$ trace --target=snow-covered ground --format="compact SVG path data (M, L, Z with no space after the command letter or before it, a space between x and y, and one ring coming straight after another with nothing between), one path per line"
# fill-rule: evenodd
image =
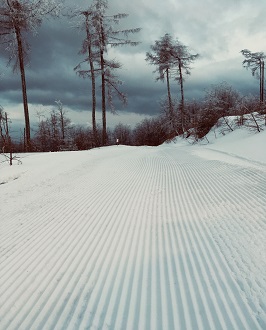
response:
M266 329L266 131L255 134L245 130L237 130L216 140L209 135L210 145L190 145L183 141L155 147L138 147L114 146L79 152L67 152L21 155L22 164L10 167L5 163L0 163L0 329L144 329Z

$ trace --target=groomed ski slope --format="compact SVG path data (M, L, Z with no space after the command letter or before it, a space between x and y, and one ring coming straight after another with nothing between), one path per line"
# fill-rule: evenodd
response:
M137 147L115 146L80 152L70 152L27 155L19 166L3 167L0 190L0 330L59 329L192 329L251 329L266 329L266 164L251 161L208 149L171 144L158 147Z

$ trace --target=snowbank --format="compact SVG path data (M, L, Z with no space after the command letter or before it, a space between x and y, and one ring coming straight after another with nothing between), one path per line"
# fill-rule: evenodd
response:
M182 137L178 137L169 144L174 144L179 147L181 146L185 147L192 146L197 154L200 155L200 151L203 149L211 150L220 152L224 154L235 156L239 158L261 163L266 163L266 126L263 126L264 130L260 131L252 130L248 127L244 126L239 126L234 125L234 130L232 131L227 130L222 133L215 125L205 137L197 143L191 138L187 139L183 139ZM229 117L231 122L236 118L234 117ZM207 155L207 153L203 151L202 155Z
M79 152L65 152L21 155L22 164L10 166L6 163L0 163L0 283L0 329L10 330L25 329L67 329L71 330L90 329L142 329L149 330L198 329L211 330L216 329L261 330L266 328L266 249L265 245L266 225L265 221L266 201L265 132L254 134L241 129L219 138L209 135L210 144L189 146L186 140L158 147L137 147L115 146Z

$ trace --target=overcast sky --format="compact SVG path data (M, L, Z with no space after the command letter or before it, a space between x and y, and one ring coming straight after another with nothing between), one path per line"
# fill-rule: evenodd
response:
M120 78L124 81L123 90L128 96L128 104L126 108L117 106L118 116L108 115L108 125L112 127L117 122L133 125L146 117L157 115L160 111L159 100L166 95L166 85L161 82L155 82L154 68L145 61L146 53L154 43L167 32L190 48L192 54L200 53L200 57L192 66L191 74L185 81L185 99L193 99L203 98L205 90L214 84L226 81L241 93L259 93L259 82L242 65L243 57L239 52L246 48L252 51L266 51L266 0L188 0L184 1L172 0L161 1L157 0L110 0L108 13L112 14L121 13L126 13L130 16L121 22L124 28L142 28L141 32L132 36L134 40L142 42L139 46L133 47L127 46L110 50L109 54L110 58L116 58L123 66L118 73ZM90 123L90 110L91 106L89 80L80 79L72 69L82 60L82 56L78 55L83 35L71 27L70 21L62 18L55 20L44 20L37 36L30 38L31 49L30 64L26 71L28 90L28 97L31 121L36 121L36 111L42 109L50 110L54 105L56 100L61 100L74 123ZM13 121L23 120L22 100L19 74L13 74L11 69L6 67L6 59L1 48L0 69L0 103L6 110ZM82 0L75 3L85 8L92 2L88 0ZM171 91L179 97L179 86L174 84ZM66 0L65 3L71 5L72 1ZM100 124L100 114L98 120Z

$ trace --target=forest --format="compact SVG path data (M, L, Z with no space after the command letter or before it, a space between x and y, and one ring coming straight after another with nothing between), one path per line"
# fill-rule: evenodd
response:
M264 99L264 62L266 55L262 52L252 52L247 49L240 50L243 56L242 64L258 81L259 97L255 95L243 95L225 81L209 87L205 92L204 98L200 100L186 100L186 80L191 73L191 64L199 58L201 54L192 54L187 46L167 33L153 43L143 56L147 63L153 66L156 80L165 82L166 96L160 103L160 115L142 121L133 128L126 124L121 123L112 129L108 128L106 110L115 113L115 97L123 104L127 104L127 96L120 88L122 84L117 72L123 65L116 59L109 59L108 50L113 47L133 47L138 45L142 40L134 40L141 28L119 29L120 20L127 18L128 13L109 15L108 0L95 0L86 8L64 8L61 3L54 0L42 0L38 1L26 0L0 0L0 45L9 53L9 61L20 74L25 126L19 141L13 141L11 132L12 118L0 104L0 147L2 152L43 151L84 150L101 146L111 145L116 143L130 145L159 145L179 135L190 139L193 143L203 139L214 125L218 125L222 131L233 130L238 126L247 124L250 128L259 131L263 130L257 119L263 117L266 125L266 105ZM90 108L92 127L74 125L68 117L63 102L57 99L49 114L38 113L38 126L32 129L29 114L26 72L29 53L28 35L36 32L46 16L58 17L65 15L74 22L76 29L84 36L79 52L84 58L73 70L88 84L88 102L92 103ZM102 115L101 124L95 122L97 109ZM227 119L233 115L235 119L234 125ZM178 85L179 91L172 92ZM179 95L178 99L171 95Z

